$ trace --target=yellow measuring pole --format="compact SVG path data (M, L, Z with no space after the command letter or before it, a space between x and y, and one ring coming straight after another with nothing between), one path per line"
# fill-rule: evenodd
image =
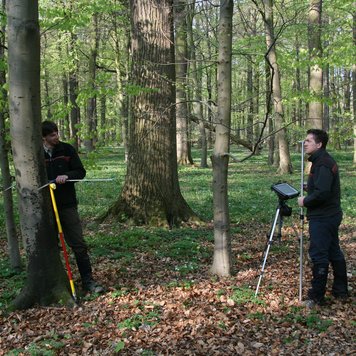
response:
M56 202L55 197L54 191L56 188L56 184L54 183L50 183L52 184L49 184L51 199L54 212L57 225L63 253L67 270L68 277L70 285L73 298L76 302L77 299L73 280L72 273L69 263L68 255L65 243L64 238L62 227L60 220Z

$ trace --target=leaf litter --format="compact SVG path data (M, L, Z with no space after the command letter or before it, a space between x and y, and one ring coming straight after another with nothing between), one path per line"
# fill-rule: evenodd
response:
M209 273L214 242L203 242L211 253L209 258L201 259L198 267L183 273L175 268L177 261L169 257L161 257L148 252L137 251L129 264L101 256L94 261L95 277L108 288L106 294L84 297L78 306L71 309L59 306L33 308L28 310L9 313L1 312L0 329L0 355L216 355L349 355L354 353L356 313L354 292L355 288L355 237L347 226L342 227L342 243L347 259L351 297L346 304L331 298L328 285L327 306L310 311L300 305L298 299L299 277L299 247L293 229L283 228L283 235L289 236L270 250L258 297L254 296L266 242L257 233L267 229L266 225L253 230L248 226L240 226L239 232L232 235L234 266L233 277L219 278ZM305 297L309 284L311 275L305 247L303 293Z

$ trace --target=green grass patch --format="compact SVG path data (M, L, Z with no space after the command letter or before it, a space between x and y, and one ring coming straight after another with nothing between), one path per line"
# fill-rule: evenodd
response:
M246 316L250 319L260 320L264 320L266 317L264 313L260 312L254 312L256 313L251 313Z
M239 305L243 305L247 303L260 304L265 304L262 300L257 297L255 297L255 291L248 287L233 287L233 292L230 298L237 304Z
M333 321L329 319L325 319L321 318L319 314L315 311L313 311L307 315L302 314L303 307L293 307L290 314L289 312L281 321L282 322L286 321L292 323L296 323L304 325L309 329L315 330L319 332L325 332L333 323Z
M118 326L119 329L127 329L125 328L136 330L141 327L144 326L148 327L152 327L158 324L160 320L160 312L157 308L157 310L153 310L146 313L139 313L135 314L129 318L126 319L119 323Z
M21 348L12 350L4 355L7 356L18 356L26 354L26 355L35 356L41 355L42 356L53 356L57 355L59 351L65 347L65 343L59 340L58 336L55 335L51 338L46 338L37 342L30 343L26 349Z

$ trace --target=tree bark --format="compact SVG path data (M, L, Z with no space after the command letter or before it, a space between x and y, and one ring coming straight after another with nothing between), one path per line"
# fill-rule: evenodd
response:
M118 113L120 118L119 124L121 136L121 142L125 152L125 161L127 164L128 156L128 138L129 116L129 102L130 98L127 92L128 75L130 64L129 65L130 57L126 52L130 53L130 29L126 25L126 18L123 23L118 23L118 17L114 16L113 20L114 36L115 62L115 67L117 90L116 99L119 111ZM121 41L123 37L125 41Z
M275 138L272 134L274 130L273 123L273 121L271 115L268 115L267 125L269 138L268 139L268 162L271 166L274 165L275 147ZM265 65L265 94L266 92L265 99L266 103L265 108L266 106L266 112L269 113L272 105L271 100L272 93L271 92L271 69L266 60Z
M6 75L5 70L0 70L0 99L1 103L0 118L0 164L2 179L3 189L5 189L2 193L3 195L3 200L5 217L7 241L8 253L11 267L16 270L20 270L22 266L18 239L16 230L16 226L14 216L12 189L7 189L12 186L12 181L9 166L9 156L8 143L6 137L8 132L5 123L7 109L7 93L3 86L6 84ZM5 43L5 36L1 36L0 41L0 61L3 65L5 61L4 53ZM2 10L5 11L5 0L2 0ZM6 29L4 25L1 30L5 33Z
M282 101L282 96L280 74L277 58L276 49L273 20L273 0L264 0L265 8L265 17L266 37L267 47L269 51L267 56L272 72L273 100L275 115L276 128L278 131L276 135L278 144L279 154L279 165L278 172L283 174L292 172L292 167L289 149L289 145L287 141L286 129L284 127L284 113Z
M64 140L69 140L70 136L69 123L69 115L67 109L69 106L68 85L68 78L67 73L63 73L62 78L63 101L63 105L65 109L65 115L61 118L62 124L62 129L60 135L60 137Z
M7 5L8 31L9 100L10 106L10 129L12 140L12 147L19 201L20 220L21 230L26 243L28 263L27 270L27 281L20 294L13 303L12 308L28 308L36 304L45 305L60 301L66 303L71 301L67 280L59 255L55 225L50 215L50 203L47 189L38 190L39 187L47 182L45 169L41 136L40 81L40 43L38 17L38 4L36 0L29 2L25 0L10 0Z
M250 143L254 141L253 122L254 113L253 110L253 76L252 57L249 55L246 56L247 64L247 98L248 102L247 115L247 120L246 131L247 139Z
M179 188L176 149L175 93L174 84L175 79L173 33L173 15L172 0L159 1L155 0L131 0L132 40L132 65L130 85L136 88L138 92L131 98L131 114L128 164L125 182L120 196L116 203L112 206L104 217L113 216L117 219L138 224L159 225L171 227L185 221L197 218L182 196Z
M187 73L188 61L187 38L187 0L174 0L175 35L175 49L176 71L176 111L177 133L177 158L178 164L184 165L193 164L189 152L190 148L188 136L188 117L187 92Z
M201 153L200 168L208 168L207 157L207 138L206 129L203 121L202 98L202 76L201 74L202 70L197 66L196 49L194 44L193 29L193 25L195 1L193 1L190 6L188 14L187 26L188 40L189 45L190 49L190 68L191 78L193 86L192 95L193 105L192 103L193 113L194 117L198 120L201 144Z
M79 87L77 69L77 64L74 58L72 60L73 62L71 66L72 68L69 74L69 99L71 108L70 113L70 121L69 125L70 137L73 141L73 145L78 152L79 145L78 130L77 124L78 125L80 121L80 109L77 100ZM71 33L69 48L69 53L74 53L75 49L76 35Z
M229 276L231 273L231 248L230 225L228 202L228 187L227 183L230 137L231 111L231 84L232 52L232 28L233 0L220 0L220 17L218 35L219 52L218 61L218 108L215 145L212 157L213 169L213 190L214 212L214 254L211 272L221 276Z
M353 163L356 164L356 64L353 64L352 69L352 94L353 102L352 100L353 112L353 122L354 144L354 148ZM353 14L353 43L356 48L356 9L354 9Z
M96 62L98 51L99 36L98 35L98 15L94 14L92 18L92 28L93 36L91 40L91 46L89 58L89 75L88 84L90 92L90 96L87 101L86 125L85 130L84 146L89 152L94 150L97 139L97 106L96 83Z
M323 129L323 106L321 100L323 92L323 72L322 67L319 65L322 55L321 34L322 0L310 0L310 6L308 16L308 42L310 62L310 66L309 89L313 99L309 104L308 121L308 127Z

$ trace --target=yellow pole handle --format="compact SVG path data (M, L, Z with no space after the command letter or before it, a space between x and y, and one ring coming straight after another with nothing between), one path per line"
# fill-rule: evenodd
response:
M59 217L59 215L55 198L54 193L55 188L56 190L56 185L55 183L51 183L49 186L50 188L50 192L52 204L55 216L56 222L58 227L58 231L60 234L63 233L62 227L61 224Z

